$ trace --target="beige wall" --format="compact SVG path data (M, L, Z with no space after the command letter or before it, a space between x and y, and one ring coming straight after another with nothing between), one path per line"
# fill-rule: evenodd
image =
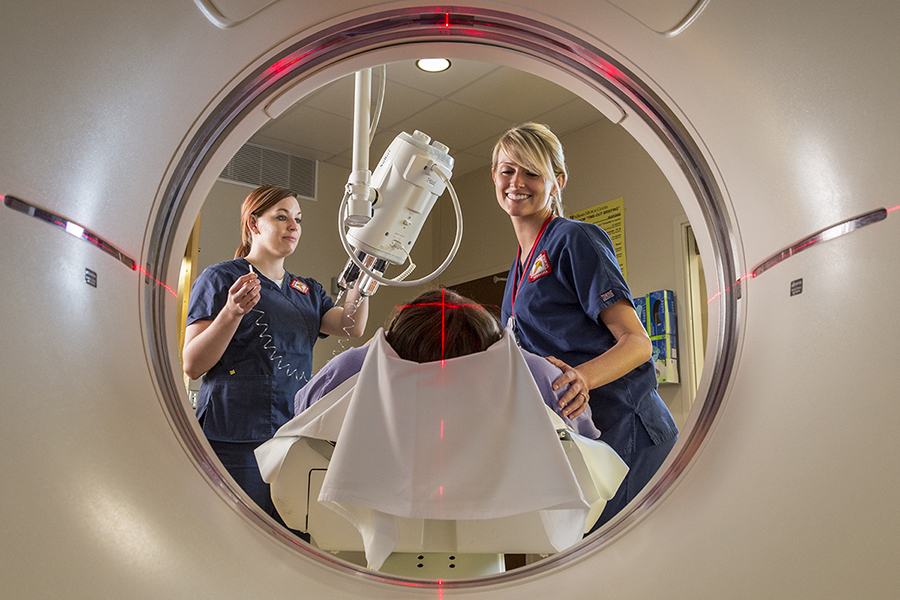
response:
M674 289L681 313L677 274L681 259L677 254L673 221L684 213L680 203L657 166L625 131L603 119L597 123L562 138L571 175L563 196L566 212L570 213L624 196L628 281L634 294L639 295L658 289ZM457 256L436 284L452 285L508 270L516 251L516 241L509 220L496 203L488 167L453 179L464 214L464 237ZM301 201L303 229L297 252L286 260L286 268L295 274L314 277L330 291L331 279L339 274L347 259L337 235L337 213L348 171L319 163L317 201ZM217 181L202 212L199 261L200 267L231 258L239 241L239 206L251 188ZM443 261L453 241L456 224L448 193L440 198L412 253L418 267L410 278L422 278ZM416 295L422 288L382 288L373 296L367 338L384 323L393 307ZM681 427L684 423L690 403L682 394L683 384L662 384L659 391ZM316 344L315 371L342 349L363 341L329 338Z

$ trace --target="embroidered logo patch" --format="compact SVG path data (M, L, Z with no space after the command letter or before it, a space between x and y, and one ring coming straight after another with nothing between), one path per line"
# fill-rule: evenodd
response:
M610 290L601 295L601 298L604 302L609 300L613 298L615 293L611 290Z
M532 282L551 273L551 269L549 260L545 250L536 258L530 273L529 276L529 281Z
M290 282L290 287L304 294L308 294L310 288L306 284L295 278Z

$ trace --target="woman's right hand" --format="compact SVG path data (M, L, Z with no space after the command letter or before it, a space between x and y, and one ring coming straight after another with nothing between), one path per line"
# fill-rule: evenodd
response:
M229 288L227 301L224 308L232 312L237 315L242 315L246 314L256 305L260 298L260 294L261 284L257 273L248 273L238 278L233 285Z
M588 406L590 389L582 373L561 360L549 355L546 360L561 370L563 374L553 382L553 388L555 392L567 384L568 388L560 399L558 404L564 416L573 419L584 413Z
M214 320L197 320L186 327L182 356L184 372L192 379L198 379L220 360L244 316L259 302L261 285L258 275L254 273L248 273L238 278L228 291L228 295L224 305Z

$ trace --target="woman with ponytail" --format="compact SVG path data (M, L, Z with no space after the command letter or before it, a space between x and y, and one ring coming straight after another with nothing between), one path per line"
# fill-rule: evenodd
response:
M267 485L261 478L252 451L293 416L293 395L311 378L313 345L320 336L361 337L367 321L368 301L351 289L343 306L338 307L315 279L295 276L284 270L284 259L295 251L301 234L301 210L294 192L277 186L263 186L250 193L242 205L241 218L242 242L232 260L206 268L192 286L183 353L184 372L193 379L203 378L195 412L207 439L230 474L251 499L279 521Z

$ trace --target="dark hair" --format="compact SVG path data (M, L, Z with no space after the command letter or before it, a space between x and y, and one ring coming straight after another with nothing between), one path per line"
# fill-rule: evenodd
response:
M234 258L246 257L250 252L252 240L249 224L251 215L257 217L282 200L288 197L296 198L296 193L287 188L271 185L265 185L255 189L247 196L242 205L241 214L241 231L242 243L236 250Z
M407 305L399 306L387 330L386 340L401 358L420 363L453 358L485 350L502 337L502 330L496 317L481 305L451 290L442 288L423 293Z

